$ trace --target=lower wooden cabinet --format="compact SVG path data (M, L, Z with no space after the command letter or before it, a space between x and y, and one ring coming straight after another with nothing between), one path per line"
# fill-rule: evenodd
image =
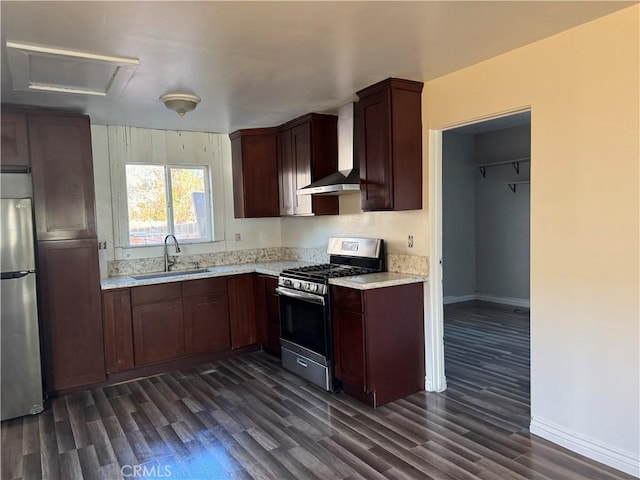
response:
M232 348L238 348L257 343L256 315L255 300L255 279L253 274L228 277L229 319L231 331L231 344Z
M229 312L227 290L213 294L183 299L183 308L185 324L185 337L186 355L192 355L219 351L231 348L231 341L229 319Z
M366 371L365 348L364 325L364 315L361 313L353 312L335 307L333 311L334 333L334 351L335 375L345 383L364 391L366 390Z
M103 292L103 317L107 372L111 374L199 355L204 355L258 344L256 325L255 274L234 276L209 278L142 286Z
M99 382L106 379L101 308L101 298L97 248L97 239L88 240L50 241L38 241L38 269L41 298L40 319L43 332L43 361L46 387L49 392L67 389Z
M336 286L332 287L335 373L337 378L342 381L344 392L374 407L393 401L424 389L425 375L424 342L423 283L405 285L360 291Z
M164 301L134 306L132 314L133 324L135 363L136 367L148 365L183 357L186 353L185 344L185 326L181 299Z
M255 292L256 292L257 331L258 335L257 341L263 346L263 349L274 356L281 357L281 351L280 338L281 332L279 314L279 299L275 289L277 288L277 278L265 275L257 275Z
M129 289L113 290L103 292L102 297L105 356L106 373L115 373L129 370L134 368L132 317L130 288Z

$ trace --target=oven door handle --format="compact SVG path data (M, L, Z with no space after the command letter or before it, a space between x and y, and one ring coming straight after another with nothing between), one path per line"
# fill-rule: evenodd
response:
M325 306L325 299L321 296L289 289L281 287L277 287L276 292L281 295L313 303L319 304Z

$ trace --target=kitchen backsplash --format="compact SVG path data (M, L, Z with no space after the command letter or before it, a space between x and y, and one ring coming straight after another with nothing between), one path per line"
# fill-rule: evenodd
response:
M184 255L178 256L177 270L187 270L199 268L247 263L294 260L316 263L327 263L330 259L324 248L269 247L253 249L228 251L215 253ZM159 257L128 260L117 260L108 262L108 277L156 272L164 270L164 257ZM428 276L428 258L424 256L418 256L387 254L387 270L391 272L414 274Z

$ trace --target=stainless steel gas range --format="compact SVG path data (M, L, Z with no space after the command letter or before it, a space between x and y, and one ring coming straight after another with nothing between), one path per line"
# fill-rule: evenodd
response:
M277 290L280 302L282 365L286 369L329 391L336 391L340 389L334 377L333 368L333 331L331 313L331 300L329 282L331 278L352 276L379 272L385 269L384 240L364 238L329 238L327 252L330 256L330 263L284 270L279 277Z

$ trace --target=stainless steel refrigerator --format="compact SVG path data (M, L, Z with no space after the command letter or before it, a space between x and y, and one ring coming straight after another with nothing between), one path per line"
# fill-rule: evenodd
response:
M31 179L29 174L11 174L1 173L0 178L0 268L1 273L0 286L0 329L1 345L0 408L1 420L39 413L43 410L43 394L37 305L35 249L31 192Z

